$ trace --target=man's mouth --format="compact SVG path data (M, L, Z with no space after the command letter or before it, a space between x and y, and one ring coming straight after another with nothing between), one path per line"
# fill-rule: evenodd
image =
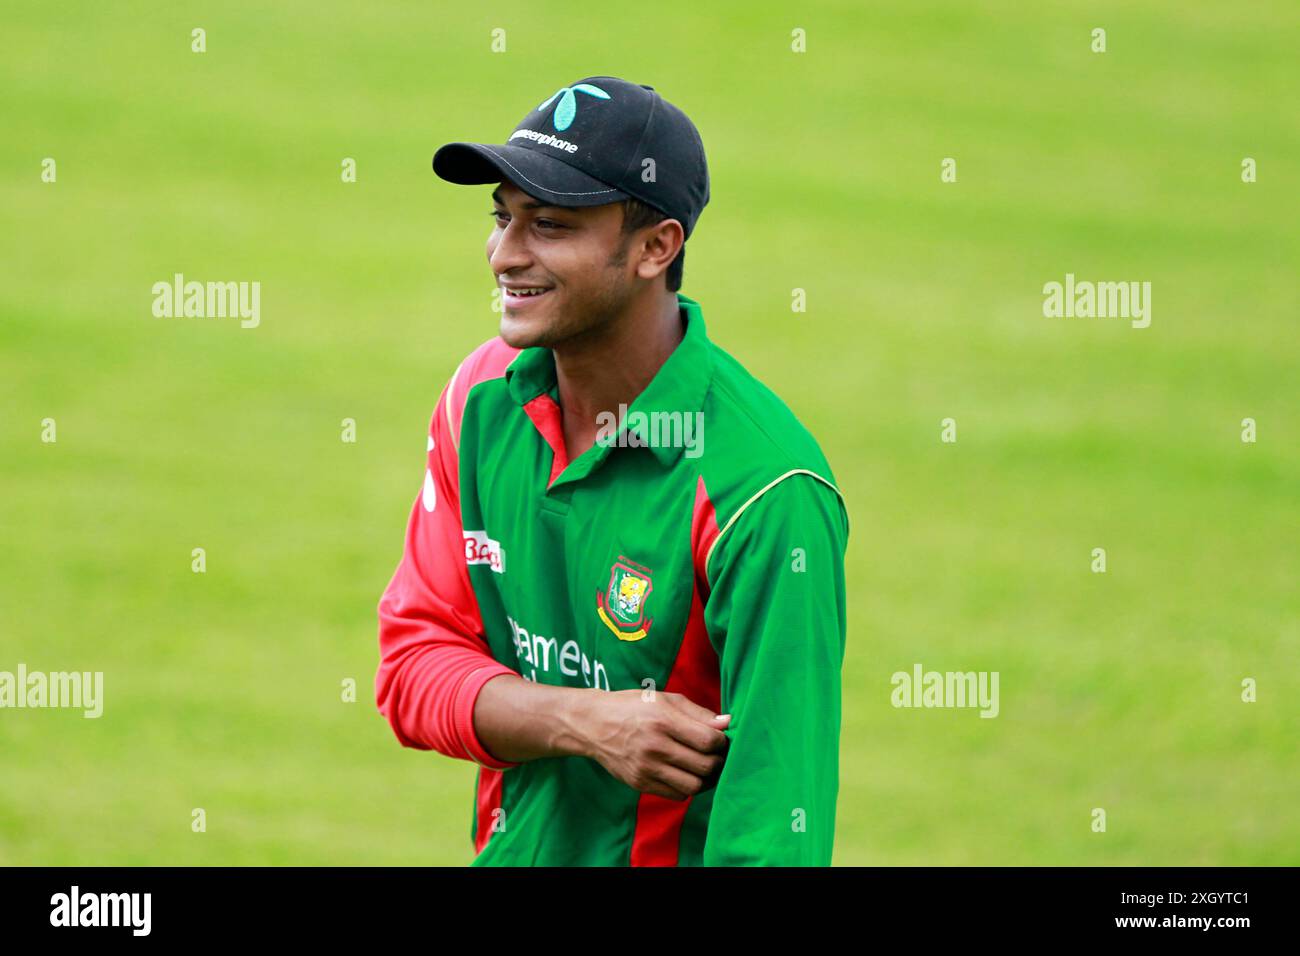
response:
M503 287L503 299L505 305L515 308L531 303L553 290L549 287L536 287L512 289Z

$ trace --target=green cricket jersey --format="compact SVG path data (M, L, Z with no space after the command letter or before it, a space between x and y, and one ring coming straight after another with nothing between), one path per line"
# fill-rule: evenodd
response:
M849 519L830 467L814 439L779 398L707 338L700 304L678 293L685 337L604 439L569 463L565 453L552 352L543 348L514 349L494 337L466 358L442 392L431 420L425 484L412 509L403 556L379 604L381 661L376 680L377 704L402 743L479 763L471 828L476 865L830 865L835 825L841 704L840 675L846 640L844 562ZM637 792L586 756L503 762L487 751L473 729L473 703L482 684L503 673L561 686L677 692L716 713L731 713L728 750L717 785L683 802Z

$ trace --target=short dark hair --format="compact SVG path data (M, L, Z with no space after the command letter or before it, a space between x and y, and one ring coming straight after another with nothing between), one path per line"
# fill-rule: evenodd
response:
M656 224L669 217L659 210L635 198L630 197L621 203L624 212L622 230L624 236L646 226ZM676 292L681 289L685 252L685 241L677 256L670 265L666 273L667 291Z

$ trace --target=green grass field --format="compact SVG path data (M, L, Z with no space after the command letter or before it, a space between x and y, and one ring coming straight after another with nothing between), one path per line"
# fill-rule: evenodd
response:
M679 2L614 12L577 4L50 4L8 3L0 46L0 464L0 669L104 671L104 717L63 710L0 710L0 864L468 864L473 764L400 748L373 703L377 601L400 555L405 519L423 477L424 431L439 390L461 357L497 330L485 249L489 189L449 186L430 172L432 151L448 140L501 141L534 103L582 75L610 73L652 85L694 118L709 153L713 198L689 244L683 292L701 302L712 337L779 393L820 440L849 504L848 635L835 864L1300 864L1300 678L1297 207L1300 179L1300 15L1294 3L919 3L714 6ZM1001 714L892 708L890 675L918 663L929 669L999 671ZM151 285L174 275L262 283L261 320L153 318ZM1042 285L1065 277L1152 283L1152 320L1044 318ZM357 160L357 183L340 182L343 158ZM192 28L207 30L207 52L191 53ZM944 157L957 160L957 182L939 181ZM1095 547L1107 549L1107 573L1089 570ZM206 549L207 573L190 572L194 547ZM940 442L942 419L956 420L958 441ZM790 311L793 288L807 290L807 312ZM356 419L357 442L340 441L342 419ZM806 30L807 53L790 52L793 29ZM507 52L491 52L492 29L506 29ZM1257 160L1258 182L1242 182L1243 158ZM194 807L206 810L207 832L190 832ZM1107 30L1107 52L1090 51L1095 27ZM1107 811L1106 833L1092 832L1093 807ZM1240 440L1245 417L1257 421L1258 441ZM356 703L339 700L345 678L358 684ZM1257 702L1241 701L1243 679L1257 681ZM45 418L56 420L57 443L40 440Z

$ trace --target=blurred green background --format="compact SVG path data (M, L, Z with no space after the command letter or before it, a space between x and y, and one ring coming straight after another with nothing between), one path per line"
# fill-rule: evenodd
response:
M40 3L8 2L0 42L0 409L0 670L104 670L106 712L0 711L0 864L467 864L474 765L400 747L373 705L377 601L399 558L406 515L422 483L426 425L439 390L462 356L497 330L485 253L490 189L446 185L429 170L434 149L448 140L501 141L533 104L582 75L610 73L653 85L694 119L708 149L713 198L689 244L683 292L702 303L712 338L774 388L819 439L847 498L852 524L836 864L1300 864L1300 651L1296 583L1300 455L1296 419L1300 9L1294 4L920 2L715 5L673 2L607 10L577 3ZM236 319L154 319L151 285L178 272L197 280L261 281L261 327L243 330ZM1002 713L892 708L890 674L912 668L999 671ZM1152 282L1152 321L1044 318L1042 285L1065 277ZM1107 549L1108 573L1090 572L1092 548ZM958 182L940 183L942 158L957 159ZM342 158L357 159L358 182L340 182ZM206 548L207 574L190 572L193 547ZM791 313L791 289L806 289L808 312ZM207 810L207 833L190 832L193 807ZM1258 161L1258 182L1241 182L1242 158ZM1244 417L1258 421L1257 443L1239 440ZM1107 810L1107 833L1090 831L1092 808ZM57 444L39 440L45 417L57 420ZM340 441L342 419L357 420L357 443ZM344 678L358 682L357 703L339 701ZM207 30L207 52L190 52L194 27ZM1240 701L1245 677L1258 681L1258 702ZM41 182L43 158L57 160L57 183ZM946 417L957 420L958 442L939 441ZM1107 53L1090 51L1095 27L1107 30ZM807 53L790 52L793 29L806 30ZM506 30L507 52L491 52L492 29Z

